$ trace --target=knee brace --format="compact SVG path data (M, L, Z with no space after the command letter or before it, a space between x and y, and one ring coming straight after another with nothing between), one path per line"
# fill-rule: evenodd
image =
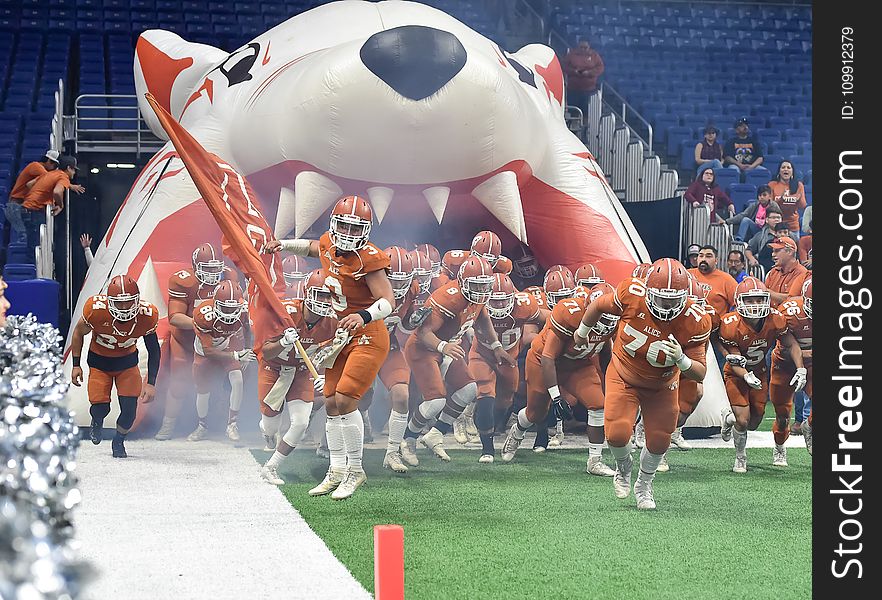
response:
M494 414L495 398L491 397L482 397L477 400L474 416L474 422L479 431L492 431L494 427Z
M137 397L131 396L119 396L120 414L117 420L117 427L126 431L130 430L134 423L137 411Z

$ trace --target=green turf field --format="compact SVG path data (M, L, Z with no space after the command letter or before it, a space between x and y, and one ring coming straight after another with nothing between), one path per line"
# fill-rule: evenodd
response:
M787 469L771 467L771 449L749 449L749 472L740 476L731 472L733 450L704 449L669 453L671 472L658 474L654 484L657 511L637 512L633 495L624 501L614 497L611 480L584 474L587 450L558 450L535 456L527 447L511 464L480 465L475 451L451 451L452 463L443 463L420 451L421 465L402 477L381 468L383 450L365 450L366 484L348 501L334 501L327 497L311 498L305 492L321 480L328 463L310 451L296 451L278 471L289 483L280 489L340 560L369 591L373 590L372 525L400 523L405 531L405 579L407 600L551 598L560 599L707 599L719 597L753 599L811 598L811 460L804 448L789 449ZM253 452L258 461L266 460L267 453Z

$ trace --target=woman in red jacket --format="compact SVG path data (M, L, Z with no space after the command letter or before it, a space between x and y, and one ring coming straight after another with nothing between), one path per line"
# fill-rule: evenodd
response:
M722 223L735 213L734 204L727 194L716 183L714 170L709 167L701 171L700 177L689 186L684 195L685 201L695 209L705 205L711 214L711 223Z

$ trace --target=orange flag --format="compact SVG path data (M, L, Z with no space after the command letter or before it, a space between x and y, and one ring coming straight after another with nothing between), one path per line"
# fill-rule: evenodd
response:
M269 241L275 239L271 228L255 204L256 196L249 184L234 168L221 158L205 150L156 100L151 94L147 93L145 98L149 102L223 234L222 244L224 252L248 278L249 309L256 352L269 337L279 336L285 328L294 326L293 321L279 299L285 291L280 254L260 254L260 249Z

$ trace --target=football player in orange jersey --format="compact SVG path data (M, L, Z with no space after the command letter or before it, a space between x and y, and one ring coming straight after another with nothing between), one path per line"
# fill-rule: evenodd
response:
M639 410L637 420L632 438L632 443L637 449L642 449L645 444L645 432L642 419ZM632 272L632 277L645 281L646 276L649 269L653 263L639 263ZM663 471L667 470L666 460L660 463L658 470Z
M469 256L480 256L486 259L496 273L510 274L512 270L512 262L501 254L502 243L498 235L488 230L477 232L474 237L468 251L460 250L450 250L442 257L442 266L445 271L449 281L455 279L461 266Z
M428 291L432 292L446 284L450 280L442 272L442 257L439 251L434 245L426 243L416 245L415 250L425 255L429 259L431 266L432 278Z
M602 314L591 329L584 344L576 344L573 337L587 306L607 293L613 294L611 286L603 284L588 293L559 301L542 331L534 340L528 352L526 361L527 405L518 414L508 433L502 449L503 461L508 462L512 460L529 427L536 423L542 430L550 407L560 421L572 419L571 405L578 403L587 409L588 416L589 458L586 469L588 473L601 476L613 476L615 472L602 462L601 454L604 441L604 402L599 355L615 332L619 317L613 314Z
M259 358L258 395L261 414L261 427L268 447L274 447L273 454L262 467L261 476L266 482L281 486L284 482L278 475L277 468L299 443L309 423L315 392L320 392L324 385L324 378L313 379L295 347L298 339L308 354L313 354L321 346L334 338L337 327L336 317L332 304L331 291L325 284L327 274L320 268L308 274L305 284L306 295L304 299L286 299L282 302L296 327L286 329L279 335L268 339L258 351ZM287 403L290 417L290 426L280 439L278 435L281 424L281 410L274 410L265 402L284 398Z
M401 247L391 246L385 250L391 261L389 276L395 299L395 306L391 314L383 320L389 332L391 349L379 372L379 378L388 391L391 411L388 423L388 441L383 466L400 474L408 471L400 453L400 446L408 421L408 411L410 371L402 350L406 338L413 330L408 328L408 323L416 296L428 288L431 280L431 272L425 255L417 251L410 253ZM420 262L421 281L414 281L414 257Z
M169 341L170 361L169 366L171 375L166 398L165 413L161 428L154 437L158 440L168 440L173 436L174 428L184 398L192 392L192 367L194 359L193 351L195 335L193 324L194 310L212 298L216 287L223 277L225 266L210 243L203 243L195 249L191 257L192 269L183 269L170 276L168 284L168 321L171 335Z
M425 400L414 413L408 425L400 448L402 456L409 465L419 465L415 452L415 443L420 431L437 418L437 423L421 438L421 442L437 456L446 462L450 459L443 447L443 435L451 430L454 421L468 405L477 399L477 384L466 360L466 352L459 344L467 331L474 326L478 340L486 343L496 361L511 365L515 364L498 339L485 306L490 297L493 281L492 269L484 257L471 256L461 266L458 278L433 293L427 302L433 312L407 341L405 347L405 356L420 390Z
M654 509L656 505L653 494L652 484L658 465L669 446L677 422L678 408L677 390L680 377L702 381L706 372L705 343L710 336L711 319L699 305L688 299L689 278L684 266L674 259L664 258L656 261L649 269L645 281L635 278L623 280L612 295L604 295L589 305L574 336L575 343L584 344L591 329L603 313L620 314L621 320L614 344L612 361L606 373L605 426L609 447L617 462L617 472L613 479L616 497L625 498L630 494L632 466L630 438L639 407L643 417L646 443L641 453L639 475L634 488L638 509Z
M768 395L769 379L765 358L767 350L777 340L778 348L785 348L790 361L805 373L799 345L789 330L786 316L770 306L770 293L761 281L753 277L746 277L736 286L735 297L736 310L723 315L720 330L721 343L728 352L724 369L724 377L731 410L723 412L722 438L727 442L733 435L736 454L733 472L742 473L747 471L746 443L749 430L755 430L762 420ZM786 451L783 444L789 434L787 422L792 404L793 384L800 390L805 383L804 377L800 381L794 376L783 398L772 396L776 414L776 422L773 428L776 444L773 454L773 465L786 466Z
M575 282L577 286L581 286L587 290L591 290L596 285L605 283L605 279L599 269L594 265L590 263L587 263L578 268L574 275Z
M85 302L82 316L76 324L71 343L72 364L71 381L76 387L82 384L83 372L80 362L85 334L92 333L87 362L90 368L88 382L91 422L90 438L93 444L100 444L103 436L103 421L110 411L112 386L116 386L120 410L116 425L116 433L112 441L112 456L119 458L127 457L124 441L135 420L138 402L150 403L155 395L155 383L160 361L160 346L155 332L159 318L157 306L141 300L137 283L127 275L117 275L110 280L106 295L94 295ZM148 364L146 381L143 385L138 363L137 339L143 337L148 353Z
M520 378L520 373L516 361L520 348L523 330L528 327L536 329L540 318L539 308L534 298L529 294L517 291L508 275L497 273L493 277L493 285L486 309L489 314L492 325L503 348L512 358L512 364L498 362L488 344L479 340L472 344L469 354L469 367L475 377L477 385L477 398L474 418L482 445L482 454L479 459L480 464L494 462L493 432L495 427L495 412L508 412ZM458 435L454 426L455 436L460 443L467 441L466 431L460 431Z
M331 213L329 230L318 240L295 239L269 242L265 247L266 252L289 251L296 255L318 257L327 273L325 284L331 292L332 301L343 339L349 338L333 358L333 365L326 370L324 391L327 417L326 431L330 456L330 464L324 480L308 492L312 496L330 494L335 499L349 498L366 479L362 464L364 428L363 418L358 409L359 401L371 386L389 352L390 342L384 319L391 314L394 302L392 287L387 274L391 262L387 254L368 241L373 215L368 201L358 196L345 196L337 202Z
M207 420L211 390L219 375L225 375L231 386L229 415L226 433L230 440L236 442L240 439L237 422L243 395L243 378L242 369L257 357L251 349L231 349L236 346L241 347L245 316L244 312L245 306L239 285L230 280L224 280L218 284L211 302L204 303L194 312L193 323L195 334L192 374L196 389L196 410L198 419L197 428L187 437L188 441L199 441L204 439L207 433Z
M541 286L543 277L540 266L535 256L527 245L520 244L512 261L513 265L511 276L513 282L518 289L524 290L531 286Z
M307 263L306 258L294 255L289 255L283 259L282 264L283 275L286 285L285 297L288 299L296 299L303 300L305 297L305 283L312 270Z
M786 452L780 452L789 435L788 422L792 408L794 393L804 389L806 395L810 400L812 396L812 315L811 307L812 289L812 279L807 279L803 285L801 296L789 298L777 308L786 318L789 329L796 341L802 361L801 366L780 340L772 353L769 387L770 398L776 410L776 422L773 428L776 445L776 464L786 467ZM803 429L808 422L809 430L807 448L811 447L811 421L803 421Z

